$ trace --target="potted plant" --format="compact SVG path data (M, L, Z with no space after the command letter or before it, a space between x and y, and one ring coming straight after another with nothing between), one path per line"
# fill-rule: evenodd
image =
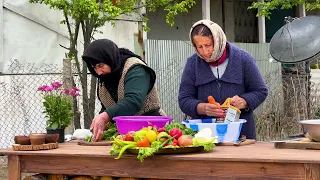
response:
M45 114L46 122L46 129L48 134L59 134L58 142L60 143L64 142L64 132L65 128L69 125L73 117L73 111L72 96L79 96L79 89L75 87L71 89L63 89L62 86L63 84L59 82L54 82L49 85L43 85L37 89L43 96L44 101L43 102L44 109L43 113Z

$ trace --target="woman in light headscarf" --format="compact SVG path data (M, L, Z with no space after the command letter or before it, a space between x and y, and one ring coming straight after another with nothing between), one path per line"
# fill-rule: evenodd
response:
M256 139L255 123L253 117L253 111L266 99L268 92L266 85L256 65L255 60L251 55L228 42L227 41L225 34L219 25L209 20L200 20L193 25L190 31L190 39L196 51L197 52L188 58L182 76L179 92L179 105L182 111L188 116L193 119L201 119L214 117L219 118L224 118L225 112L219 107L227 98L231 98L231 104L241 110L240 119L247 119L247 123L243 124L241 134L246 136L247 138ZM218 104L209 104L207 100L208 96L213 96Z
M142 115L149 116L156 116L165 115L165 113L161 110L159 97L155 86L156 74L140 57L127 49L122 48L118 48L116 44L110 40L106 39L98 39L100 40L93 41L86 49L82 58L86 63L91 74L98 78L97 96L101 103L102 108L99 114L94 118L90 128L94 131L93 140L98 141L102 139L107 122L112 122L112 118L116 116Z

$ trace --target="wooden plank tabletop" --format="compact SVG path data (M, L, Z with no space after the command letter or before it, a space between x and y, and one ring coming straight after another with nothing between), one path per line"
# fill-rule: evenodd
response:
M213 151L209 152L187 154L171 155L164 155L166 156L159 155L151 157L153 159L162 158L173 160L193 160L197 161L200 160L211 161L246 162L266 162L289 163L319 163L320 161L319 150L310 150L288 149L278 149L274 148L274 144L266 142L257 142L256 144L243 146L216 146ZM59 144L59 148L51 150L31 151L13 151L11 148L7 149L1 149L0 152L5 155L23 155L30 156L28 155L45 156L53 156L84 157L106 157L111 158L109 154L111 147L109 146L83 146L72 143L63 143ZM136 158L136 155L124 155L123 158Z

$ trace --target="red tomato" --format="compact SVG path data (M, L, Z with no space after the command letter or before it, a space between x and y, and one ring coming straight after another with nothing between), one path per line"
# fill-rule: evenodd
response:
M135 132L136 131L132 131L128 132L125 136L124 134L124 140L127 141L134 141L134 137L133 139Z
M124 138L125 141L134 141L134 139L132 135L128 134L126 134Z
M147 138L145 137L144 136L141 140L137 141L137 147L150 147L150 144Z

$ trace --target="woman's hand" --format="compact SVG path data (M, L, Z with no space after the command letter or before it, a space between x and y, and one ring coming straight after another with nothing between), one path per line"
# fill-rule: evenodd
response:
M207 103L206 102L205 111L207 115L207 116L211 116L220 118L221 117L225 117L225 111L221 109L220 104L218 103L213 104Z
M230 105L237 107L239 109L244 109L248 107L248 105L246 101L247 100L245 100L242 98L236 95L237 96L233 96L230 103L232 104Z
M198 114L210 116L221 118L219 117L225 117L225 111L220 108L220 104L218 103L213 104L207 103L199 103L197 107L197 110Z
M91 127L90 125L90 130L93 130L93 138L94 142L100 141L103 137L103 134L108 121L109 121L109 115L105 112L102 113L96 116L95 117L92 122Z

